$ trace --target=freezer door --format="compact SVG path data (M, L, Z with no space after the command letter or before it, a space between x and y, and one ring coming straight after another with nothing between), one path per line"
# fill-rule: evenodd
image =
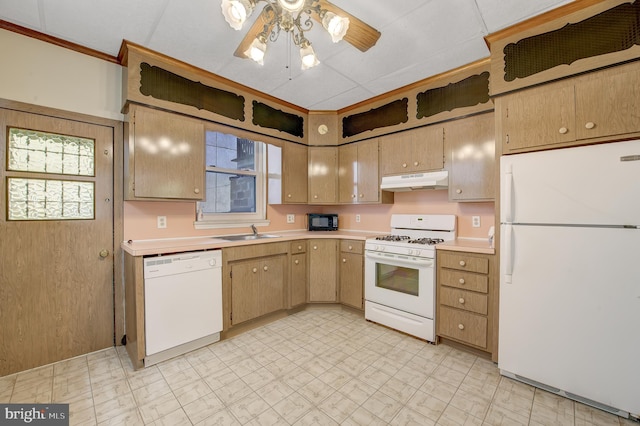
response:
M608 225L640 225L640 140L629 141L505 156L501 156L501 223L585 224Z
M640 267L638 260L640 249L640 230L502 225L499 330L499 369L614 407L633 413L640 413L640 369L638 363L640 347Z

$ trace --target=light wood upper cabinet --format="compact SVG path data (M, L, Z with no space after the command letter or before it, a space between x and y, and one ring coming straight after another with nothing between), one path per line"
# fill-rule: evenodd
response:
M308 249L309 251L308 257L309 265L309 302L337 302L337 267L336 263L337 257L337 240L329 239L313 239L309 241Z
M338 180L337 176L338 160L338 147L310 147L308 153L308 204L327 204L336 203L337 199L337 190Z
M268 200L269 204L306 204L308 201L308 151L308 146L285 142L280 146L269 144L267 145L268 167Z
M385 136L380 138L380 171L382 176L404 174L429 171L442 169L444 165L444 134L442 126L434 125Z
M338 152L339 156L338 181L339 194L338 199L339 203L368 203L389 202L393 202L393 194L385 192L381 194L380 187L378 152L378 139L371 140L340 146Z
M622 137L630 137L640 135L640 73L637 69L637 64L630 64L600 71L507 95L496 99L496 110L499 114L499 125L497 131L505 154L607 141Z
M473 201L490 200L494 198L495 150L495 121L493 113L488 113L446 123L445 132L445 141L447 156L450 162L449 185L449 200L454 201Z
M138 106L131 106L130 113L128 150L126 150L125 175L127 186L125 193L126 199L169 199L202 200L205 193L205 131L203 122L174 114Z

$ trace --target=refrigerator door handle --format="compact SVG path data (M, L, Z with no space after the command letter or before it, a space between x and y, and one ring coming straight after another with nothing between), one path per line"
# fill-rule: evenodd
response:
M504 227L504 241L505 243L503 248L504 272L504 284L512 284L513 263L514 255L513 226L510 224L506 224Z
M504 216L501 221L509 223L513 222L513 206L512 202L513 198L513 174L512 169L510 164L504 175L504 198L502 201L504 208Z

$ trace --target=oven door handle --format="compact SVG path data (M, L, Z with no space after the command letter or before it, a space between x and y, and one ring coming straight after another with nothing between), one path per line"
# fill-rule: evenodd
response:
M391 265L417 267L434 267L434 261L431 259L425 259L423 258L418 261L410 260L408 256L405 256L393 254L391 255L377 252L365 251L365 257L374 260L382 260Z

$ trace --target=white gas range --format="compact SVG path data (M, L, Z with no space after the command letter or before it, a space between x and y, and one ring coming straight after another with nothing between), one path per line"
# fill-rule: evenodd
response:
M417 215L395 214L391 218L391 235L369 239L365 242L365 318L428 341L435 341L435 244L456 239L456 215Z

